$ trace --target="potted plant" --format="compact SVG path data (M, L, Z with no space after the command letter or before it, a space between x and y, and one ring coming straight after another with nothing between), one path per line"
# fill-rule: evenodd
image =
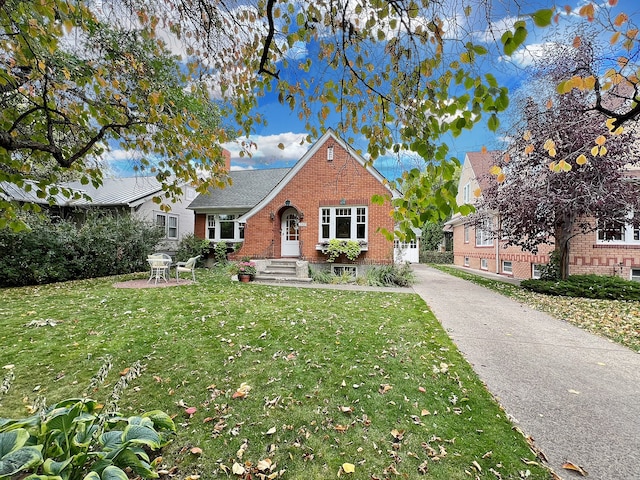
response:
M238 279L243 282L249 282L253 277L256 273L256 263L252 261L248 260L242 260L236 264L237 269Z

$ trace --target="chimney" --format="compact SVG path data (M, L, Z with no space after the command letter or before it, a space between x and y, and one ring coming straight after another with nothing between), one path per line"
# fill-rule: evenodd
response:
M224 158L225 162L225 168L226 172L230 172L231 166L231 152L223 148L222 150L222 154Z

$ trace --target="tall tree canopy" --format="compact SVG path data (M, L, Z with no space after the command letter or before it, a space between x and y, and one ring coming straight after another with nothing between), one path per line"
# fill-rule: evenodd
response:
M591 108L593 97L588 91L576 89L560 95L555 88L559 80L578 65L584 65L592 55L591 43L586 41L579 47L558 44L548 50L530 81L517 96L516 114L520 117L511 134L511 141L506 151L493 168L494 181L483 191L479 211L498 213L499 219L496 234L511 244L535 252L540 244L553 243L558 254L563 278L568 274L570 240L577 235L608 226L640 221L639 184L629 178L630 169L640 167L640 161L633 153L637 150L635 132L630 128L625 131L608 132L606 128L607 116Z
M496 45L510 55L522 45L532 25L550 25L555 10L515 11L510 24L497 30L485 23L491 16L491 2L452 0L343 0L227 2L223 0L115 0L110 2L0 0L0 180L20 185L36 174L42 193L59 178L61 170L70 169L85 181L100 182L102 168L93 161L101 152L114 146L135 151L141 168L154 167L169 196L178 192L180 181L198 181L202 189L220 179L219 144L229 137L219 119L234 116L239 126L237 134L250 132L265 119L254 112L261 94L277 91L280 101L296 112L312 137L317 135L327 119L351 141L364 137L370 159L409 149L426 161L419 187L412 194L412 203L421 207L418 215L410 205L402 221L419 227L427 214L443 219L455 209L455 182L447 182L437 199L431 195L431 185L449 177L457 161L449 157L448 147L438 141L443 133L457 134L483 120L494 130L499 126L498 114L508 106L508 92L491 73L482 73L475 65ZM3 202L1 222L13 218L13 205ZM587 19L590 11L579 11Z
M179 192L182 181L201 182L204 168L213 173L210 181L214 181L224 165L218 143L226 137L221 125L219 108L211 102L208 87L189 74L156 36L152 28L112 21L91 2L5 0L0 3L0 181L36 191L43 198L58 192L57 182L70 173L85 183L100 183L103 171L96 158L112 145L135 153L139 169L150 169L164 184L167 198ZM10 224L18 229L20 221L16 216L16 206L0 196L0 226Z

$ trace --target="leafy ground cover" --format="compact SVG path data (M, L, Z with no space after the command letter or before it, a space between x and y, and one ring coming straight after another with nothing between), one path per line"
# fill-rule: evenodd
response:
M177 426L177 436L156 463L161 477L181 479L252 478L324 479L338 476L356 479L419 478L441 479L496 478L550 478L549 472L539 465L526 440L515 430L418 295L290 288L238 283L208 271L198 271L198 283L169 288L115 289L112 283L133 277L117 277L2 290L0 364L5 380L0 396L0 417L23 416L37 404L85 394L103 402L132 365L139 364L143 370L116 398L122 414L131 415L158 408L170 414Z
M628 347L635 351L640 352L640 302L636 301L604 300L549 295L528 291L512 284L487 278L447 266L437 266L440 270L484 286L551 315L557 318L573 324L593 333L603 336Z

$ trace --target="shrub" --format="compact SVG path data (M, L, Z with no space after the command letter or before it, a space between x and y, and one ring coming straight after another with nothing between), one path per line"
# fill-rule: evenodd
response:
M453 252L425 251L420 251L420 263L439 264L454 264L454 259Z
M565 281L537 280L523 280L520 285L525 289L541 293L551 295L614 300L640 301L640 282L627 281L618 277L591 275L576 275L568 277Z
M223 264L227 262L227 249L228 247L226 242L219 242L215 244L214 251L214 257L217 263Z
M190 233L183 236L178 245L175 256L175 261L186 261L190 258L198 256L205 256L212 250L212 246L209 240L196 237L194 234Z
M400 266L396 264L390 265L372 266L366 271L367 284L371 286L399 286L404 287L411 286L415 281L415 276L411 268L410 264L406 263Z
M0 286L23 286L136 272L147 269L146 259L163 235L162 231L156 227L125 214L116 216L90 211L80 227L67 219L54 222L48 218L29 216L24 218L31 230L16 232L9 229L0 230L0 250L4 251L0 259Z

